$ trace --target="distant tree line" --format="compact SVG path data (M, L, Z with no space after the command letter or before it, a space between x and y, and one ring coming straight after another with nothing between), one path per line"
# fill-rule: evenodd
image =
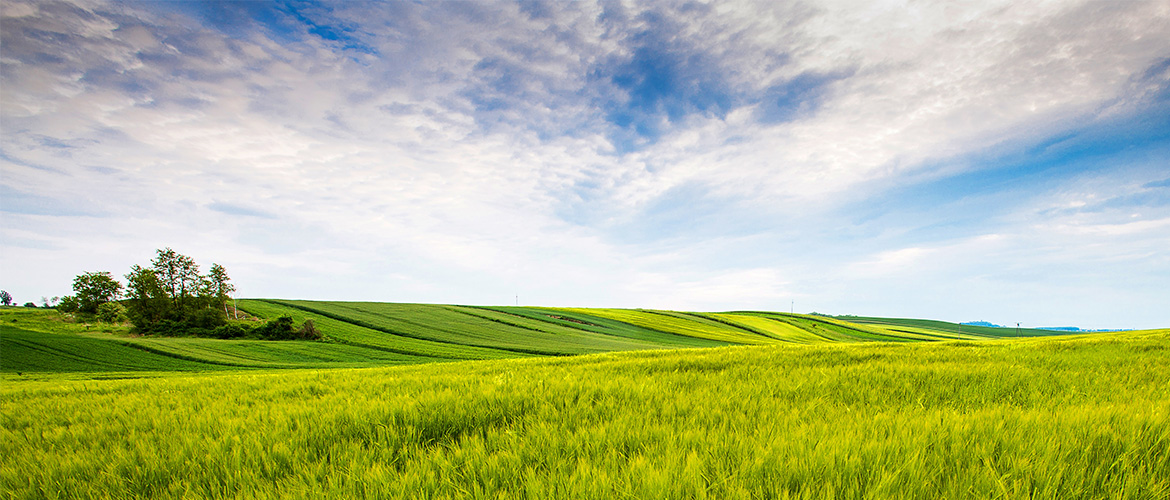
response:
M61 297L41 297L42 306L38 306L35 302L27 302L22 306L33 308L37 307L50 308L56 308ZM5 306L15 306L16 302L12 295L5 290L0 290L0 305Z
M158 251L149 268L136 265L125 276L127 283L123 293L123 285L108 272L86 272L73 280L74 295L63 297L57 307L62 312L80 314L108 322L130 321L138 333L149 335L214 337L219 338L255 338L277 340L312 340L322 338L310 319L297 328L291 317L285 316L257 325L253 322L228 321L228 301L235 288L222 265L213 264L206 275L202 274L194 259L166 247Z

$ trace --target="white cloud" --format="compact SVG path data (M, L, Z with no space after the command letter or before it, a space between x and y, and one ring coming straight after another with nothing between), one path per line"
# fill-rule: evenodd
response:
M1170 53L1170 13L1159 2L1081 2L948 4L823 2L814 7L776 2L717 4L686 12L683 5L628 5L624 18L594 3L549 4L548 17L530 16L517 5L339 3L329 15L350 27L354 45L250 24L239 34L152 4L4 2L1 96L3 185L91 215L4 214L4 260L35 262L37 266L5 269L6 281L31 289L61 277L100 265L117 271L149 258L149 250L166 245L240 269L242 289L265 295L413 300L407 291L438 301L486 302L507 287L566 304L736 309L830 289L839 283L911 273L922 262L934 262L932 272L966 275L975 267L943 256L957 253L987 265L987 240L869 241L861 248L816 251L842 242L832 233L849 223L832 210L906 179L948 175L968 167L960 158L1005 143L1026 144L1107 113L1123 117L1156 92L1157 82L1135 83L1134 77ZM639 90L613 82L614 65L628 64L653 27L673 30L654 34L678 61L678 88L709 83L730 100L725 114L682 102L678 116L652 108L662 133L623 155L615 143L623 131L611 113ZM1165 227L1147 214L1141 221L1048 221L1046 227L1061 234L1131 236L1142 242ZM1005 263L1047 258L1042 240L1024 239L1015 220L994 249ZM802 75L821 75L785 120L761 123L762 109ZM652 212L663 204L679 205L672 230ZM743 248L773 241L784 255ZM850 270L821 285L815 277L835 268ZM688 188L710 200L671 200Z

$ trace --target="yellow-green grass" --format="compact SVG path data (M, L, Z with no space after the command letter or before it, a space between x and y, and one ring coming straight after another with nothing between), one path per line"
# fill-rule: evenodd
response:
M107 338L110 334L117 335L125 335L130 333L131 327L128 323L120 323L114 324L76 319L71 315L62 314L55 310L51 309L0 306L0 328L13 328L26 331L53 333L69 333L81 335L93 335Z
M793 324L766 317L741 314L722 313L711 315L721 320L742 325L781 341L800 343L812 343L833 342L843 340L813 333L807 329L799 327Z
M703 321L696 317L680 317L668 311L617 309L597 309L563 308L563 310L574 313L585 314L623 322L640 327L647 328L669 333L736 344L745 344L750 345L774 343L776 340L761 334L711 321Z
M893 324L882 324L878 323L854 324L883 332L889 335L899 335L903 336L936 340L940 339L965 340L977 340L993 338L1006 338L1007 336L996 337L978 333L966 333L950 332L943 330L911 326L905 326Z
M886 328L898 330L924 331L933 333L938 332L948 332L952 334L982 338L1027 337L1064 335L1077 333L1073 332L1025 328L1020 329L966 325L934 320L898 318L883 318L852 316L837 316L836 319L848 322L852 324L877 325Z
M250 340L221 340L194 338L105 338L67 334L48 334L5 327L0 333L0 363L6 373L201 371L233 369L383 366L437 361L433 358L406 355L346 345L312 342L281 342Z
M279 304L300 308L306 311L341 318L394 336L415 338L444 344L497 350L529 355L566 355L657 347L637 340L601 335L578 329L505 314L493 310L448 305L351 302L278 301Z
M1035 339L912 343L795 344L629 352L572 357L493 360L365 369L254 372L115 381L6 380L0 387L0 487L8 498L1061 498L1166 499L1170 492L1170 330Z
M869 317L864 325L827 317L764 312L700 313L638 310L561 308L479 307L445 305L267 300L240 300L239 308L266 319L289 314L298 323L312 319L326 338L321 342L281 342L187 338L138 337L130 334L130 325L86 324L51 310L24 308L0 308L0 373L102 372L105 378L112 372L199 371L210 370L350 367L382 366L458 360L499 359L548 355L571 355L617 351L742 344L940 340L950 338L985 338L978 335L958 334L928 322L901 320L881 323ZM984 329L1001 334L1006 329Z
M307 301L243 300L238 302L241 309L264 318L271 318L283 315L291 316L297 324L311 318L316 326L329 341L407 355L428 357L436 359L496 359L521 356L525 354L495 349L442 342L390 333L378 330L371 325L342 312L336 312L314 307L318 304L331 304Z
M713 347L731 345L726 342L671 333L643 327L581 312L589 309L570 310L562 308L538 307L505 307L479 307L479 309L488 309L514 316L518 316L594 333L637 340L658 347Z
M761 317L803 329L828 341L851 342L863 342L878 341L887 342L932 341L977 338L972 336L960 335L945 331L921 329L917 331L887 328L882 325L852 323L821 315L813 315L750 311L742 311L731 314Z
M223 365L170 356L163 356L117 341L73 334L49 334L10 327L5 327L0 332L0 361L4 372L21 374L38 372L59 373L165 371L200 371L224 369Z

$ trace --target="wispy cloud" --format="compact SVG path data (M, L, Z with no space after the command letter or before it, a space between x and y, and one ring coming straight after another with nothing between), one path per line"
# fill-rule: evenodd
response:
M518 293L543 303L708 308L774 307L784 293L841 313L902 301L904 313L967 320L964 309L939 306L932 287L893 287L883 303L849 298L882 295L883 280L835 270L878 269L909 284L944 275L971 283L985 279L984 268L1043 268L1052 258L1076 268L1108 260L1114 275L1166 275L1164 185L1170 87L1170 13L1158 2L981 3L977 5L762 2L707 4L592 2L429 2L4 2L0 59L5 262L26 261L35 265L5 268L5 280L34 294L60 293L69 275L98 266L120 269L167 245L221 262L255 295L499 303ZM938 260L941 255L991 233L1004 237L998 259ZM1083 279L1028 284L1038 293L1096 288L1119 291L1123 283L1088 272ZM1150 325L1170 319L1153 310L1084 318L1085 327ZM1121 243L1079 253L1050 252L1052 241L1108 237ZM966 289L991 296L1016 282L1005 276ZM1065 323L1054 305L1033 323ZM1143 295L1166 302L1166 293L1142 288ZM988 310L1010 302L986 299Z

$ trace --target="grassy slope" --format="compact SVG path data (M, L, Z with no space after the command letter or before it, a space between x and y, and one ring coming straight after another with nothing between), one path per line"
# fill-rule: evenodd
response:
M67 322L56 312L23 308L0 308L0 373L204 371L208 370L385 366L443 361L480 360L686 347L710 347L738 344L910 341L987 338L988 334L1014 334L1014 330L970 327L961 335L951 330L954 325L939 322L861 318L855 323L827 317L764 312L698 313L646 310L469 306L272 300L241 300L238 307L257 316L269 318L288 314L298 323L311 318L326 337L326 342L276 342L182 338L140 338L130 335L128 325L91 325Z
M526 318L607 336L631 339L662 347L712 347L729 345L728 343L707 339L676 334L638 326L595 315L565 309L538 307L506 307L480 307L476 309L486 309L513 316Z
M284 371L107 381L7 381L0 386L0 471L0 489L11 498L71 497L146 498L915 498L1168 498L1170 483L1170 330L1031 339L917 343L790 344L615 353L567 358L510 359L355 370Z
M852 316L838 316L837 319L859 324L870 324L883 326L892 330L946 332L967 334L991 338L1024 337L1032 337L1065 335L1076 332L1069 332L1022 328L1017 335L1016 328L1001 328L967 325L934 320L895 318L883 318Z

